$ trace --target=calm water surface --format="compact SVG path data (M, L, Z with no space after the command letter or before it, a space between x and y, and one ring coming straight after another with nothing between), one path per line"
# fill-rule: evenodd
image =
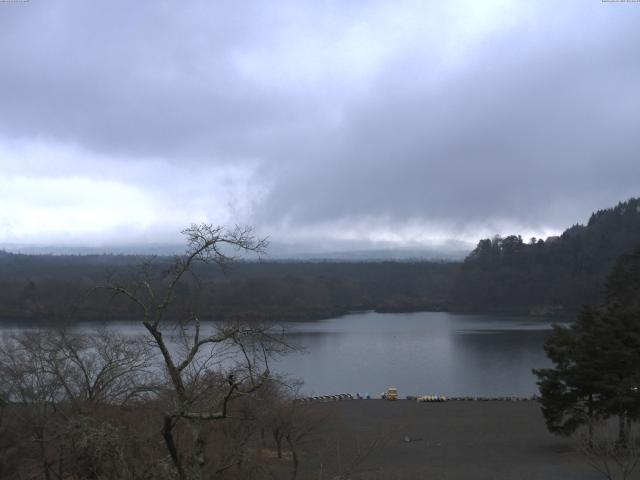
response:
M292 354L277 362L278 369L305 381L304 392L320 394L351 392L378 394L389 386L396 386L402 395L423 393L454 395L530 395L538 392L530 369L550 366L543 350L543 343L551 328L551 321L547 319L477 315L457 315L448 313L432 312L382 314L366 312L315 322L289 324L291 338L305 347L305 352Z
M531 395L537 392L532 369L551 365L543 352L543 343L551 328L551 319L482 315L461 315L437 312L399 313L382 314L371 312L363 312L320 321L287 324L289 340L304 349L274 361L272 369L304 382L303 392L307 394L362 393L377 395L389 386L397 387L401 396L410 394L479 395ZM109 327L128 334L139 334L145 332L140 323L111 323ZM81 325L79 329L92 329L93 325Z

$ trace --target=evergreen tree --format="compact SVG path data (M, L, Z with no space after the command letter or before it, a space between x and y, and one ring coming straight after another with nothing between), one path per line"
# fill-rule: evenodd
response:
M621 256L607 282L606 303L597 307L585 308L571 327L555 326L545 345L545 351L554 364L554 368L535 370L541 395L540 401L547 426L551 432L568 435L583 425L590 425L593 420L617 416L619 420L619 436L621 441L625 440L627 422L640 420L640 301L640 248L634 254Z
M575 225L564 231L562 235L525 243L520 236L513 235L482 240L466 259L455 277L452 295L454 308L471 311L509 311L550 312L563 310L577 313L585 303L598 303L605 300L602 296L605 278L611 271L620 255L631 252L640 241L640 198L633 198L612 208L599 211L592 215L587 225Z
M539 379L540 401L547 426L551 432L563 435L569 435L582 425L591 423L600 413L599 403L601 398L598 382L597 347L594 343L595 336L591 332L596 314L595 309L585 308L577 322L569 328L556 326L545 344L545 351L554 364L556 368L533 370Z

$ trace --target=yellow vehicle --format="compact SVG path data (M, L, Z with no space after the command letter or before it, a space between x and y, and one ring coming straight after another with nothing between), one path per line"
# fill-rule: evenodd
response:
M397 400L398 398L398 393L397 388L391 387L389 387L386 393L386 399L389 400Z

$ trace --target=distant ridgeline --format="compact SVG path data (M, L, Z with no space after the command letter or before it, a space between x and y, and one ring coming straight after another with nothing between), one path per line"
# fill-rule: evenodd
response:
M176 301L170 314L176 318L183 317L184 310L190 306L204 319L306 320L332 317L358 310L399 311L442 310L448 307L453 278L461 263L431 262L397 262L391 261L369 262L238 262L229 266L226 276L216 267L199 265L195 270L197 277L189 276L176 290ZM81 295L96 285L107 282L109 278L123 284L130 283L140 272L138 265L145 261L144 256L104 255L73 256L33 255L19 255L0 252L0 320L33 320L64 319L72 305L76 305L74 320L138 319L139 315L132 303L114 300L100 290L87 298ZM154 282L163 282L162 275L170 267L171 257L154 258L148 270Z
M551 237L544 241L533 238L525 243L520 236L498 237L481 240L474 251L466 258L455 279L452 297L452 305L456 310L481 311L518 311L540 315L576 311L584 304L597 302L602 299L605 279L619 256L633 252L640 243L640 199L633 198L612 208L598 211L592 215L586 226L574 225L558 237Z
M279 320L305 320L335 316L356 310L375 310L381 312L436 310L531 313L540 315L570 313L589 303L598 303L602 298L605 280L618 256L632 252L640 243L640 199L632 199L613 208L599 211L592 215L586 226L576 225L568 229L559 237L524 242L519 236L481 240L475 250L462 262L317 262L241 262L231 265L227 277L213 266L199 266L196 270L197 278L189 277L177 290L172 315L179 318L187 307L194 307L203 319L236 318ZM20 255L0 251L0 320L40 320L64 318L71 305L77 305L73 320L138 319L139 314L130 302L113 301L104 293L85 298L81 294L111 278L125 284L135 278L145 257L132 255ZM160 283L171 262L171 257L156 257L148 269L153 281Z

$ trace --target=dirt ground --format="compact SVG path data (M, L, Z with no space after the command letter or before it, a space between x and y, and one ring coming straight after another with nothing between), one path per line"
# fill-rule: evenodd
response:
M322 480L336 478L337 473L350 472L353 479L508 480L586 480L603 478L575 450L571 441L547 433L539 405L534 401L511 402L493 401L484 402L462 401L439 403L417 403L413 401L354 400L315 404L312 408L323 419L317 432L306 441L301 464L303 478ZM635 477L640 479L640 469Z

